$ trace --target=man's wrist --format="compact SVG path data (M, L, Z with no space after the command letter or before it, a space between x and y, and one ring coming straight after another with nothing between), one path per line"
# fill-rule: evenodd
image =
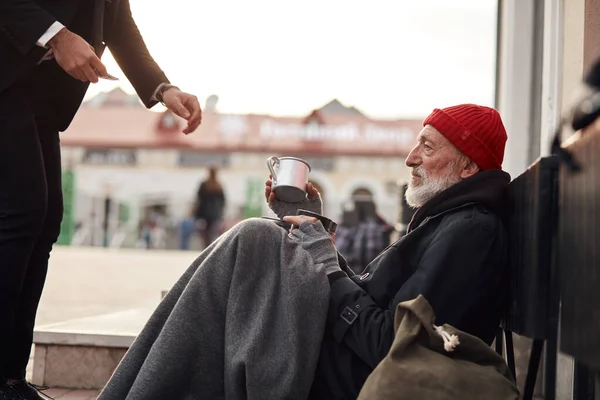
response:
M172 89L179 89L178 87L169 83L161 83L157 88L152 98L152 100L157 101L163 103L164 97L164 93L169 90Z
M48 41L46 47L54 50L65 35L69 32L67 28L63 27Z
M49 43L64 27L64 25L58 21L54 21L41 37L37 40L36 45L40 47L47 48Z
M152 101L158 102L157 95L158 91L167 83L160 83L156 88L152 94L151 98L149 99Z

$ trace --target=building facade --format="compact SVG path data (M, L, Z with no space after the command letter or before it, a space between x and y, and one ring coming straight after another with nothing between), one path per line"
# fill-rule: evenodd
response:
M132 243L141 222L148 218L148 213L158 210L172 228L190 213L195 194L209 167L217 167L227 200L225 219L231 223L251 215L270 215L264 199L264 183L268 176L266 161L270 156L296 156L307 160L312 168L310 178L322 192L325 213L337 220L355 193L372 196L382 217L393 223L399 210L399 185L409 180L409 171L404 164L406 156L414 144L421 125L417 120L389 121L372 120L353 108L344 106L335 100L302 118L222 114L209 109L204 112L202 126L190 136L182 135L183 121L169 112L152 112L141 107L133 97L117 89L86 102L70 127L62 136L64 170L71 174L73 200L65 211L65 232L69 232L68 226L85 228L86 238L79 237L78 242L98 245L109 241L120 230L127 231L125 245ZM63 238L63 242L70 242L72 238Z

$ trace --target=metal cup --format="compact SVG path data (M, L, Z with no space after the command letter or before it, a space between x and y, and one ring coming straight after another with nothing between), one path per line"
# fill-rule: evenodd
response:
M286 202L299 202L305 199L307 195L306 190L306 186L308 182L308 176L311 169L310 165L304 160L294 157L276 157L274 156L267 159L267 165L272 177L272 189L277 199Z

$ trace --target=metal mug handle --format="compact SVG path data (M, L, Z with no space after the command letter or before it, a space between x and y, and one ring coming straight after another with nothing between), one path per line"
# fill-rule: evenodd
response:
M267 159L267 165L272 177L272 179L275 183L277 180L277 176L275 172L274 167L275 164L279 165L280 161L278 157L274 156L273 156Z

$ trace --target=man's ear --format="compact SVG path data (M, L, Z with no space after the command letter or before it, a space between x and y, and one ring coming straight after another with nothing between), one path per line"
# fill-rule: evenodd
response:
M465 179L475 174L480 171L480 169L475 162L468 158L466 158L466 159L461 170L461 179Z

